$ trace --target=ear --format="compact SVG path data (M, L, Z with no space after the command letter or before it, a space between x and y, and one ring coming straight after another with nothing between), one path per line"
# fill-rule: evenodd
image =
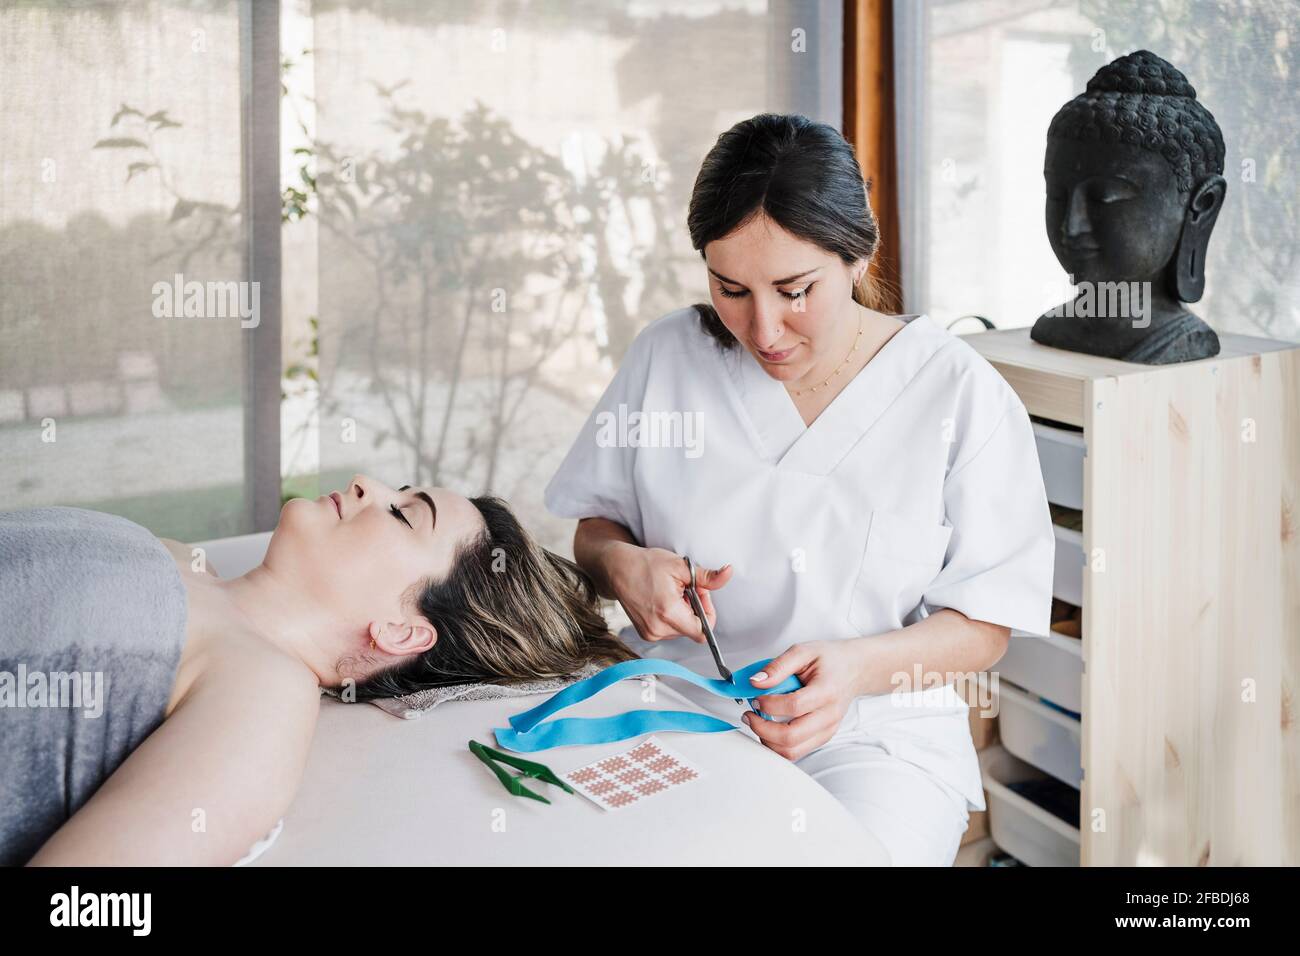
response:
M438 634L435 627L423 617L415 617L401 622L371 622L368 629L377 650L395 656L403 656L423 653L431 649L436 643Z
M1205 179L1195 191L1185 211L1183 225L1173 263L1172 290L1181 302L1196 302L1203 296L1205 280L1204 266L1209 240L1226 195L1226 180L1221 175L1211 175Z
M850 277L854 286L859 285L866 276L869 265L869 260L865 258L858 258L850 267Z

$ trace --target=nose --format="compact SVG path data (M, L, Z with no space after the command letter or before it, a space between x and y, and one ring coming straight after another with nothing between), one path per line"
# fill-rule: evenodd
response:
M1065 239L1073 240L1092 231L1088 214L1085 185L1081 183L1072 190L1067 213L1064 224Z
M345 493L345 497L354 497L359 500L363 500L368 496L373 496L373 480L367 476L360 474L355 474L351 480Z
M785 311L785 302L760 301L756 294L754 316L751 334L757 347L764 351L776 351L784 331Z

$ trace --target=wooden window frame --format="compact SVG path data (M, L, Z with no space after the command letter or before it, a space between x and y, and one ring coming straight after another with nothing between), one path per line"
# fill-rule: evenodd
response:
M878 222L879 244L871 269L879 311L902 313L902 266L900 248L899 194L896 145L893 0L844 0L843 102L844 106L843 133L854 148L865 179L870 185L870 202Z

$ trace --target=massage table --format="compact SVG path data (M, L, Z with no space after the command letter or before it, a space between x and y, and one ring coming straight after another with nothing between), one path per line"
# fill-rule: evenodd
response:
M702 776L626 808L605 811L583 795L527 778L524 785L551 800L550 805L511 795L467 747L471 738L496 749L492 728L508 726L508 717L546 700L547 694L490 700L445 702L417 719L400 719L368 703L346 703L325 695L302 783L277 835L244 865L256 866L343 865L890 865L887 851L830 794L790 762L762 745L748 730L710 734L663 733L656 738L698 768ZM643 683L628 679L565 711L563 716L601 716L639 708L699 710L661 677L652 704L642 700ZM270 533L200 542L212 567L223 577L238 576L261 562ZM521 757L542 762L561 775L599 759L628 750L645 737L602 745L565 746Z

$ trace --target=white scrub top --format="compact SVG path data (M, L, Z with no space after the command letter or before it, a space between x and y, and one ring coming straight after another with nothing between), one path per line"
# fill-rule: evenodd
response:
M782 383L768 376L743 346L723 351L689 307L664 315L641 331L545 492L548 510L561 517L603 517L625 525L642 546L668 549L711 569L733 564L731 581L712 593L720 649L733 671L807 641L849 638L898 630L940 608L954 608L970 618L1045 635L1050 623L1054 536L1028 413L1013 389L974 349L924 315L899 317L907 321L808 427ZM929 690L858 697L840 726L866 727L888 751L931 772L967 799L969 810L986 809L965 701L950 683ZM672 659L710 677L717 673L707 647L685 638L646 643L629 625L619 637L640 656ZM673 686L711 712L738 723L738 705L674 681Z

